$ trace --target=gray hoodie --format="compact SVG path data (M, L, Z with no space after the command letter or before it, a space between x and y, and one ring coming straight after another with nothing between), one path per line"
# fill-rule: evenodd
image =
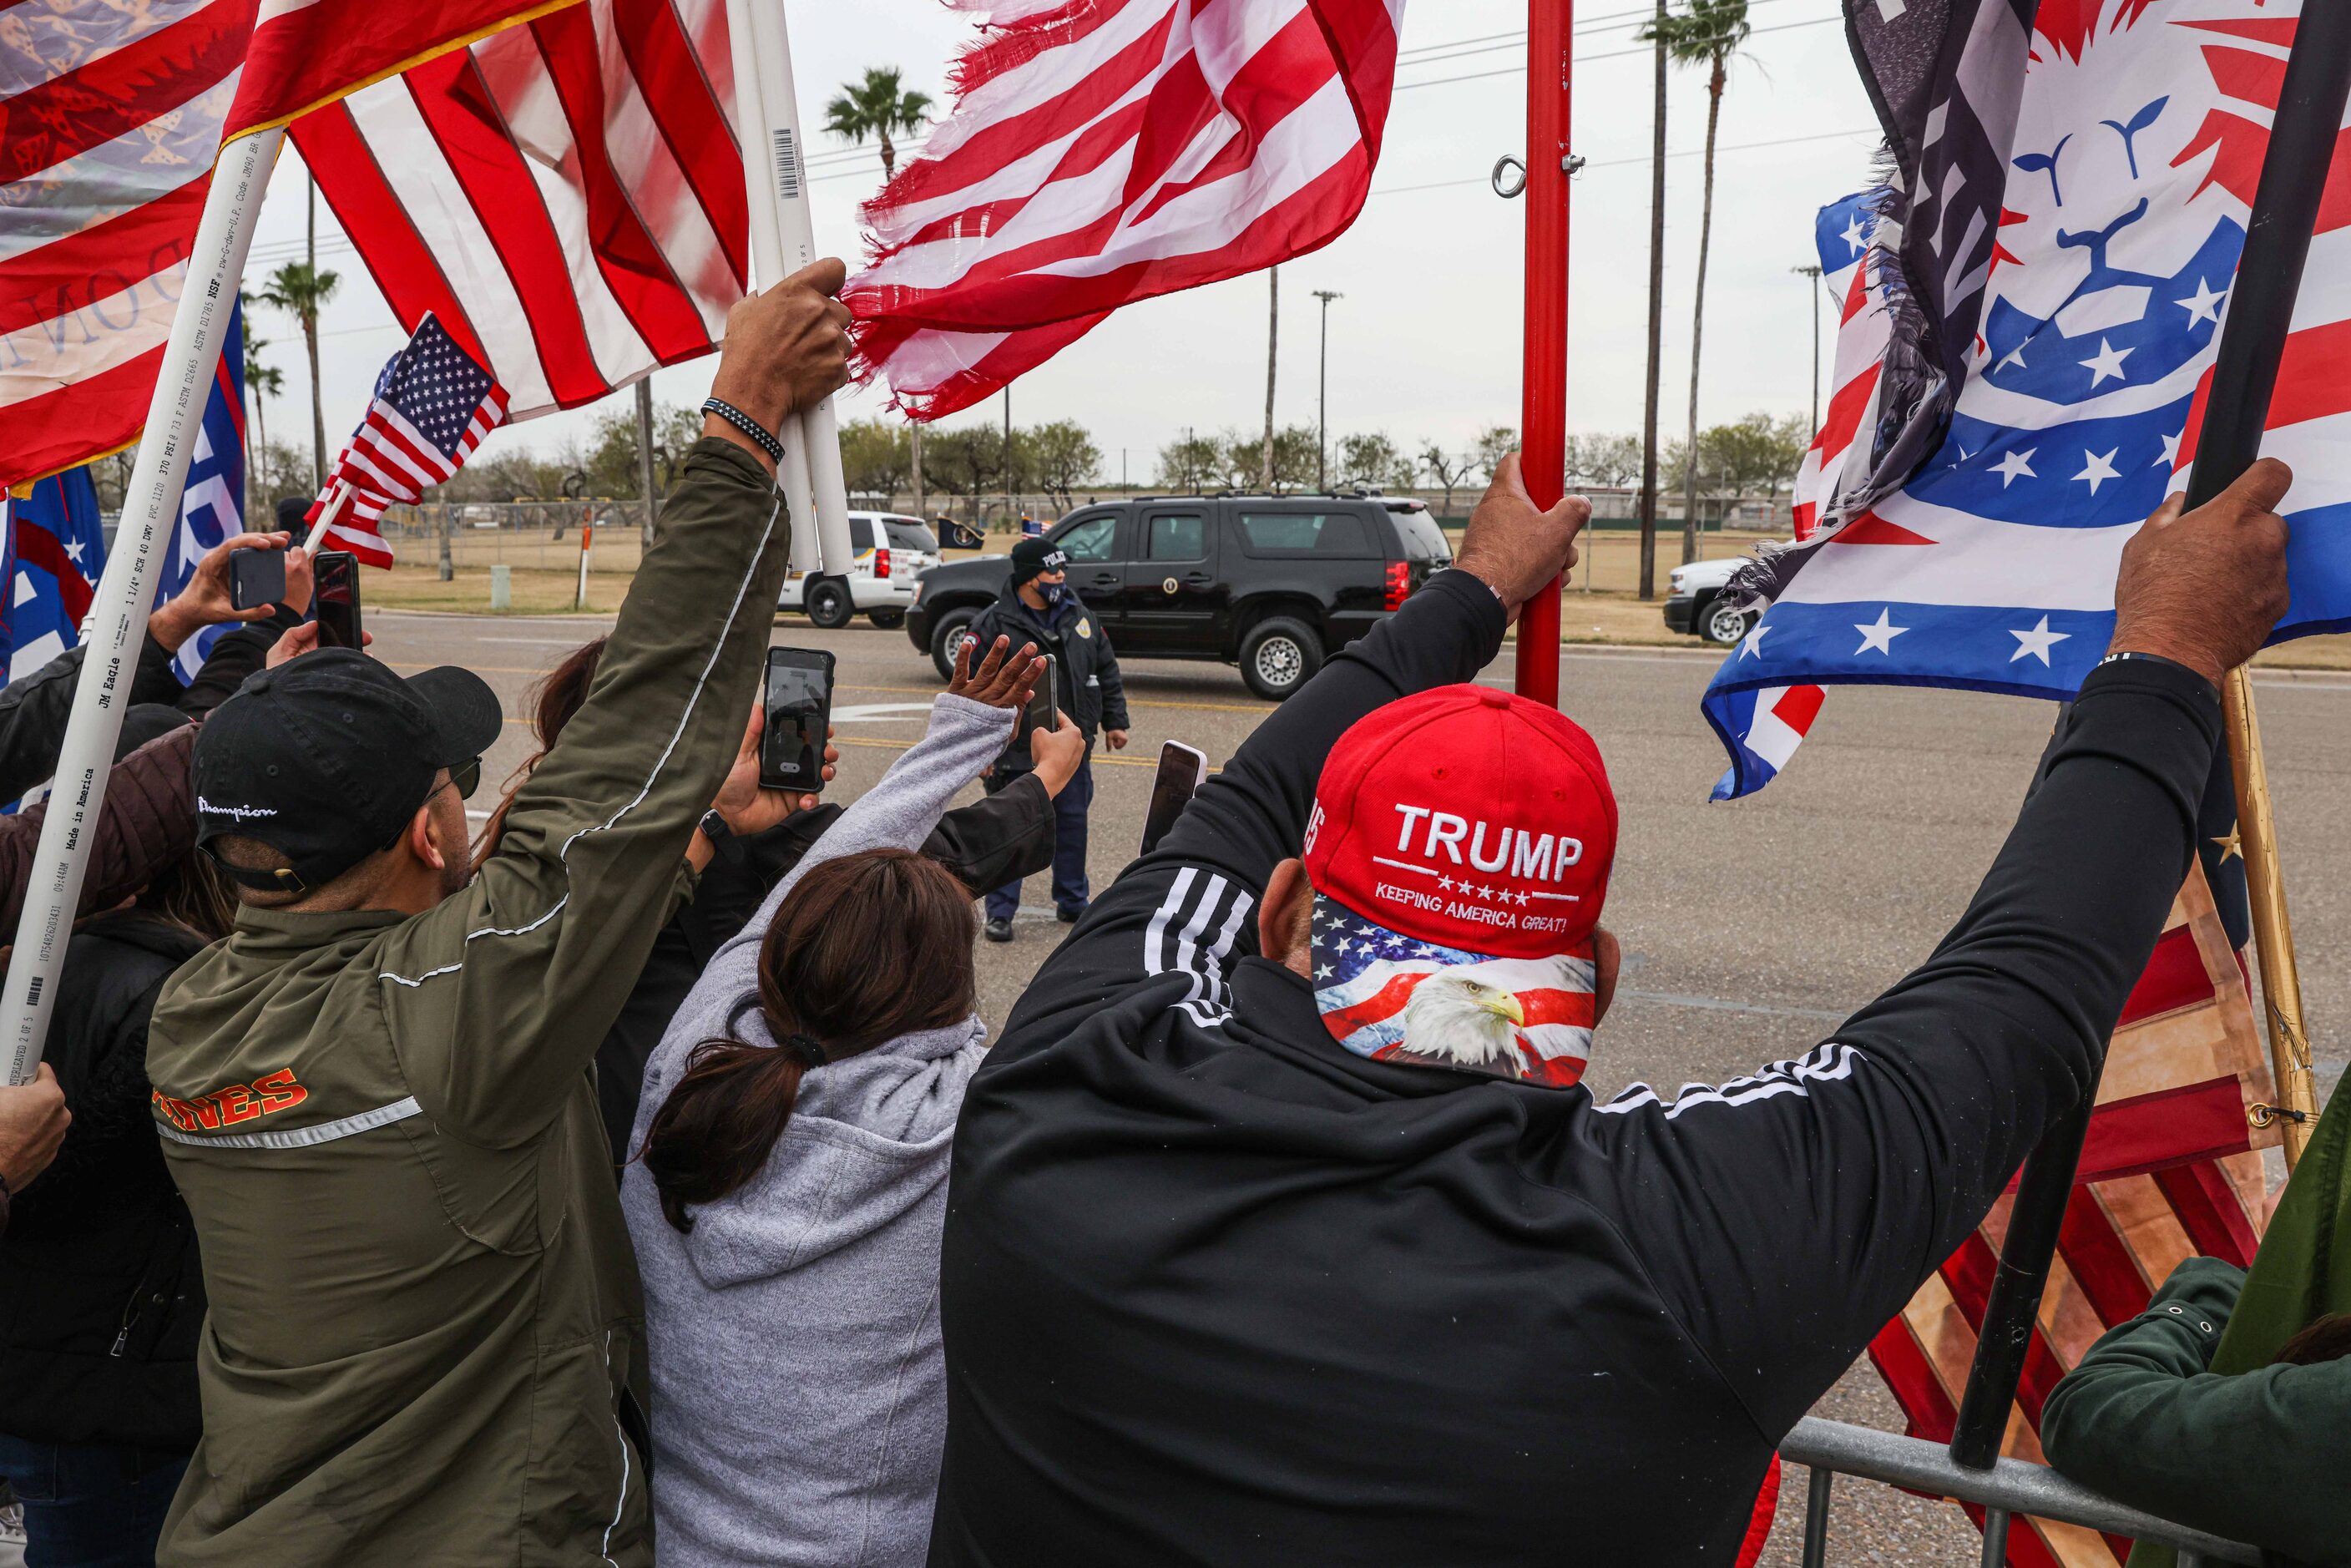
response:
M663 1567L918 1565L925 1562L946 1424L945 1378L937 1309L938 1255L952 1136L966 1088L982 1056L986 1030L976 1016L955 1027L909 1035L807 1072L787 1127L758 1176L721 1200L693 1208L694 1230L681 1235L663 1217L653 1182L641 1164L627 1167L622 1199L644 1287L652 1378L655 1537ZM632 1146L639 1146L696 1043L723 1036L774 1046L756 1001L758 949L780 904L805 872L823 861L881 847L919 848L955 794L1003 749L1013 713L942 695L925 737L840 818L702 975L650 1061Z

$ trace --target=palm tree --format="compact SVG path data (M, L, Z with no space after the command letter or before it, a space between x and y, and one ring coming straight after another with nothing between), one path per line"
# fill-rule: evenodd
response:
M248 440L246 468L249 493L262 487L263 480L252 459L256 444L264 465L268 461L266 431L266 402L268 396L283 394L283 372L261 363L259 354L270 342L247 330L244 343L244 386L254 408L254 439Z
M847 84L827 107L827 131L836 136L860 146L870 137L877 139L886 181L893 177L896 151L891 133L911 133L921 129L933 102L925 93L900 90L901 74L895 68L868 68L862 83Z
M1695 290L1692 354L1683 489L1685 504L1682 559L1687 563L1696 559L1699 371L1707 259L1709 246L1717 131L1729 61L1750 36L1749 0L1687 0L1682 12L1649 22L1639 36L1645 40L1661 41L1676 64L1708 66L1709 103L1705 145L1701 228Z
M330 301L340 282L336 272L320 270L306 262L288 262L272 274L261 295L262 301L296 317L301 327L308 352L313 416L313 464L315 486L323 491L325 475L323 403L319 380L318 319L322 307Z

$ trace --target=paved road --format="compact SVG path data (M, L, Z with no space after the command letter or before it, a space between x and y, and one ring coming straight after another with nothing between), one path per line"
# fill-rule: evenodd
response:
M1637 1078L1667 1086L1719 1080L1803 1051L1926 953L1961 909L2011 822L2053 716L2047 704L1893 687L1837 691L1790 773L1758 798L1729 807L1705 801L1723 758L1695 706L1715 658L1703 653L1590 649L1568 653L1561 683L1569 710L1596 736L1609 764L1622 809L1621 843L1607 916L1627 951L1626 986L1599 1038L1589 1082L1604 1095ZM2272 675L2257 681L2323 1085L2339 1076L2351 1036L2351 805L2340 785L2351 768L2351 677ZM1120 757L1099 756L1089 871L1100 886L1133 854L1159 742L1183 738L1221 764L1267 711L1224 666L1141 661L1125 667L1135 746ZM821 633L796 617L778 623L775 641L834 652L843 795L867 786L917 734L939 681L904 635L863 627ZM445 661L470 664L496 685L514 716L532 678L607 622L598 620L500 620L380 612L370 617L379 655L406 669ZM1925 1564L1975 1563L1974 1535L1949 1509L1874 1488L1841 1488L1840 1558ZM1058 936L1043 879L1032 879L1017 943L981 948L983 1012L998 1022ZM1826 1413L1892 1426L1899 1417L1865 1370L1832 1395ZM526 729L515 717L486 773L495 782L526 755ZM1767 1561L1794 1563L1794 1545L1783 1527ZM1508 656L1483 678L1508 684Z

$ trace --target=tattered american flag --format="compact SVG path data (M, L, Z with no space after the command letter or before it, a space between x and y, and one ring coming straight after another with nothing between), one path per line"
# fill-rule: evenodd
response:
M2181 890L2149 967L2132 994L2109 1047L2082 1166L2061 1227L2058 1252L2039 1310L2002 1450L2010 1457L2041 1461L2038 1431L2043 1402L2057 1381L2105 1331L2137 1316L2179 1260L2201 1254L2248 1266L2260 1240L2267 1191L2260 1148L2279 1142L2280 1126L2252 1130L2248 1108L2272 1098L2270 1075L2236 953L2199 868ZM1871 1344L1870 1356L1903 1408L1912 1435L1944 1443L1951 1436L2012 1204L2013 1188ZM2011 1568L2116 1568L2127 1555L2127 1542L2079 1527L2021 1518L2008 1542Z
M934 418L976 403L1085 333L1120 305L1259 270L1324 245L1349 227L1367 194L1391 96L1403 0L946 0L955 10L985 14L988 31L956 68L956 109L867 209L874 261L842 293L856 320L861 369L885 378L898 406L916 418Z
M389 569L394 560L378 528L382 511L394 502L417 503L424 488L447 481L490 431L505 419L505 390L427 314L409 343L388 362L378 378L369 409L332 469L327 488L306 514L311 521L332 516L313 547L346 549L368 564Z
M413 329L429 312L510 391L515 420L590 402L664 366L712 352L748 275L744 168L731 124L733 84L724 0L586 0L383 80L294 124L291 137L400 322Z

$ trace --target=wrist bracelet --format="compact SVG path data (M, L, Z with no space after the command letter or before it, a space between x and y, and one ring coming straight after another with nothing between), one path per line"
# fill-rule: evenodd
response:
M2107 653L2098 661L2097 668L2122 662L2149 663L2171 667L2192 676L2208 690L2213 690L2211 682L2199 671L2167 656L2140 651L2125 651Z
M716 415L751 438L779 466L785 458L785 447L779 439L742 411L716 397L709 397L702 406L701 412Z

